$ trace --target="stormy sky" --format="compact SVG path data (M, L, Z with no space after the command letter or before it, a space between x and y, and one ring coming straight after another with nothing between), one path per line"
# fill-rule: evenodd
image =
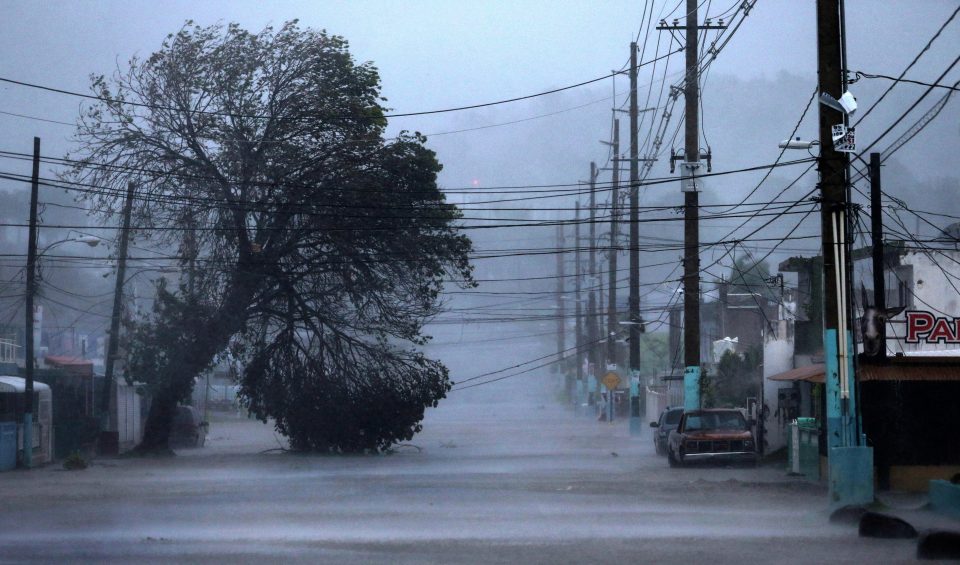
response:
M87 92L90 74L111 74L132 56L146 57L189 19L201 25L235 22L253 31L296 18L306 27L322 28L346 38L357 61L372 61L379 68L386 104L395 114L444 109L521 97L594 79L625 67L631 40L639 39L645 61L679 46L667 33L640 27L649 4L636 1L572 2L568 1L476 2L457 1L359 2L325 0L294 2L143 2L4 2L0 30L0 77L72 91ZM572 218L572 197L533 201L527 211L496 211L508 205L492 203L480 192L497 187L576 183L588 177L589 163L609 165L610 150L599 142L611 138L611 109L625 104L628 82L623 76L552 94L478 109L391 119L389 133L407 130L424 132L444 167L439 181L448 189L474 189L474 194L451 194L451 201L465 204L467 217ZM811 0L759 0L703 78L702 143L712 149L714 172L772 163L780 155L777 145L796 125L816 84L815 3ZM897 76L956 7L954 0L883 1L847 0L849 69ZM923 203L925 208L960 212L955 198L960 106L954 99L934 122L890 161L887 191ZM10 84L0 84L0 150L29 153L34 135L43 138L43 155L62 156L70 150L71 126L84 102L78 98ZM472 232L479 251L555 246L555 228L480 230ZM923 92L922 86L901 85L862 123L857 136L867 144ZM951 25L911 72L909 78L930 83L951 63L960 42L960 25ZM701 203L737 204L762 179L763 171L710 180ZM663 83L676 84L683 62L680 54L638 73L640 89L662 113ZM477 261L479 278L555 272L553 255L522 261L509 258ZM811 172L786 193L779 192L799 175L802 166L776 170L750 202L801 197L815 186ZM790 255L817 253L819 224L815 213L802 221L793 234L812 238L790 242L768 257L772 265ZM671 279L679 252L670 250L645 254L642 277L645 285ZM644 190L642 205L679 205L683 200L675 183ZM851 86L862 107L870 106L890 82L874 78ZM741 222L706 218L701 240L721 238ZM653 22L684 17L676 0L652 2ZM679 242L682 233L678 224L644 226L642 234ZM700 18L731 13L741 2L704 0ZM780 220L754 236L770 239L783 236L801 217ZM935 91L881 146L885 146L944 94ZM817 136L815 103L798 126L797 134L808 139ZM1 158L0 171L29 174L29 162ZM653 289L646 302L652 307L672 299L672 286ZM772 245L756 241L732 252L764 257ZM0 190L20 193L11 202L24 202L25 184L0 179ZM509 295L477 296L468 306L507 304ZM555 284L547 281L506 290L547 291ZM671 176L663 158L649 175L656 178ZM723 276L728 268L721 262L703 276L709 280ZM729 249L715 247L704 256L710 263ZM9 242L26 241L14 228L3 236ZM682 136L666 140L664 150L682 146ZM621 139L626 152L627 118L622 114ZM514 299L513 308L547 308ZM956 68L941 81L950 85L960 77ZM641 140L651 126L650 117L640 123ZM479 289L498 294L506 289L488 284ZM808 157L802 151L785 154L784 160ZM670 128L672 134L682 110L682 99ZM464 328L434 332L447 338ZM68 196L51 194L47 198L69 202ZM18 217L19 211L7 209L4 217ZM456 307L463 298L447 297Z
M133 55L146 56L158 48L164 37L190 19L202 25L234 21L254 31L298 17L304 26L323 28L347 38L358 61L373 61L381 71L387 104L397 112L441 109L526 95L592 79L621 68L628 58L628 43L638 35L644 1L569 2L544 1L502 2L425 1L417 2L334 1L274 2L3 2L4 17L0 23L0 76L71 90L86 91L89 73L109 73ZM740 79L756 100L721 101L711 97L709 82L704 90L705 125L719 151L740 153L745 140L711 127L724 114L735 112L739 122L748 124L764 117L762 127L789 131L792 121L769 124L766 116L751 115L753 110L781 106L786 117L795 119L802 101L781 99L775 85L793 75L813 85L815 77L815 13L813 1L761 0L716 61L711 80ZM606 157L596 141L609 135L609 102L597 102L576 110L478 133L450 134L433 140L446 166L444 184L462 186L478 179L483 185L535 179L569 180L585 171L588 162ZM952 0L921 0L914 2L847 1L848 51L852 69L896 75L956 6ZM583 104L611 94L610 80L557 95L480 110L392 120L391 128L435 133L520 119ZM77 113L78 99L5 84L0 87L2 110L72 123ZM31 137L38 134L52 153L65 151L69 127L0 115L6 147L28 149ZM960 27L953 25L910 75L917 80L932 80L952 57L960 37ZM654 19L682 17L675 1L654 1ZM503 146L523 146L527 167L502 159ZM738 2L707 1L700 14L723 13ZM905 150L903 160L914 159L945 144L932 143L914 153ZM930 157L921 174L931 174L946 160ZM747 157L758 162L776 154L776 143L764 154ZM646 38L649 53L656 45L655 29ZM626 93L626 79L620 78L617 90ZM956 126L937 133L958 135Z

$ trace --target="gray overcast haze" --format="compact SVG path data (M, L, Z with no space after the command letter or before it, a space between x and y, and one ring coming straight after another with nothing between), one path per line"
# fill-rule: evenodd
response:
M373 61L382 74L382 92L394 114L443 109L528 95L593 79L625 67L629 42L638 36L646 2L547 2L525 0L517 2L4 2L0 33L0 77L87 93L90 74L111 74L132 56L147 57L188 19L201 25L234 22L254 31L298 17L302 24L345 36L357 61ZM487 187L574 183L587 178L590 160L608 166L610 151L598 141L610 139L612 107L625 105L628 81L622 76L527 100L471 110L391 119L389 131L413 130L425 133L444 167L440 180L442 187L481 190ZM814 1L760 0L703 77L702 134L713 151L715 172L774 162L779 153L776 145L793 129L816 83ZM897 76L955 7L954 0L887 1L847 1L848 50L851 69ZM955 198L960 107L954 99L934 123L892 159L885 185L890 193L924 201L924 208L960 212ZM70 149L71 126L9 115L17 114L72 124L84 102L78 98L0 83L0 150L29 152L33 135L43 138L43 155L63 157ZM487 204L506 195L450 194L451 202L466 204L466 217L572 219L573 199L568 197L512 203L528 212L491 210L511 203ZM547 309L543 300L508 300L503 296L451 296L444 324L430 333L441 338L491 330L452 325L471 306ZM644 253L643 268L642 284L666 281L644 293L644 308L663 306L675 298L676 250ZM479 251L555 246L554 227L534 229L475 230L470 233ZM901 84L858 130L864 146L922 92L923 87ZM553 255L521 261L514 258L477 260L479 278L553 274ZM960 45L960 26L952 25L912 71L909 78L931 82L950 61ZM639 70L641 103L665 101L663 84L679 81L683 55ZM701 203L737 203L761 178L763 171L709 179ZM815 213L804 220L794 235L808 238L781 245L769 258L771 265L791 255L818 253L819 221ZM776 170L750 202L772 200L803 168L797 166ZM683 201L676 184L660 184L644 190L642 205L677 205ZM668 52L669 34L652 29L639 37L644 61ZM701 241L724 239L741 220L703 219ZM889 82L864 80L852 86L863 108L870 105ZM683 103L676 107L660 157L649 177L670 177L665 160ZM677 1L653 1L653 21L683 17ZM701 19L730 11L740 2L706 0L701 7ZM680 223L642 229L640 233L680 241ZM785 217L754 237L780 238L796 221ZM779 198L799 198L813 188L815 179L810 173ZM796 133L808 139L816 135L816 106L811 107ZM26 184L0 179L0 188L13 192L25 203ZM28 174L28 162L3 159L0 170ZM723 277L729 268L729 258L704 273L707 281ZM942 94L934 93L893 135L898 135ZM17 250L25 238L25 228L10 228L7 239ZM662 111L662 104L640 123L641 140ZM138 277L131 292L150 301L149 283ZM45 223L74 214L68 209L48 208ZM91 307L102 314L93 330L102 330L108 300ZM553 290L552 281L524 286L527 291ZM653 330L664 329L665 316L652 311ZM712 263L727 249L715 247L703 254ZM758 242L750 250L763 257L771 245ZM505 284L481 285L480 291L504 292ZM627 119L622 115L622 149L627 151ZM45 198L68 203L70 196L47 192ZM464 376L453 359L446 358L456 379ZM960 74L956 68L942 81L951 84ZM783 159L807 157L801 152L788 152ZM23 218L22 213L9 209L7 219ZM51 241L58 236L50 230L40 241ZM64 248L64 253L104 253ZM932 188L916 191L918 183Z
M523 0L518 2L425 1L421 2L140 2L4 2L0 33L0 76L72 90L87 91L89 73L109 73L132 55L148 56L189 18L202 25L235 21L253 31L298 17L304 26L323 28L347 38L357 61L373 61L381 71L387 104L397 112L439 109L526 95L591 79L622 67L628 56L628 44L639 31L643 1L557 2ZM605 157L596 140L608 137L608 103L596 103L582 109L490 131L481 138L493 147L524 146L529 167L485 158L485 147L470 133L436 137L432 142L447 170L442 179L449 186L467 186L475 177L483 184L525 184L531 179L565 182L582 173L588 161ZM785 72L815 84L814 3L794 0L761 0L714 65L711 80L728 77L776 82ZM908 62L956 4L952 0L934 1L851 0L847 2L848 48L852 68L894 75ZM390 127L431 133L508 121L582 104L611 93L609 81L557 95L483 110L393 120ZM71 122L76 116L77 99L3 84L0 88L0 110ZM69 128L1 115L6 149L28 149L32 135L42 136L48 153L63 153ZM567 150L554 161L539 148L544 146L543 134L563 130L567 121L592 123L592 129L575 128L579 138L561 138ZM709 82L704 93L706 131L722 139L723 132L711 127L727 111L724 102L711 98ZM914 79L933 79L952 53L942 48L931 52L917 69ZM801 103L784 104L785 120L763 127L788 133ZM674 1L657 1L653 13L681 17ZM949 28L940 45L960 45L960 30ZM749 124L751 104L736 104L736 119ZM758 163L776 156L776 137L767 153L746 159ZM736 2L717 0L706 13L724 11ZM769 106L771 93L755 92L756 106ZM732 156L716 163L721 170L734 163ZM736 151L715 142L718 155ZM648 39L648 52L654 50L655 30ZM627 90L625 76L618 81L621 94ZM458 148L463 144L471 148L467 155Z
M394 114L441 110L533 95L604 77L585 85L506 104L390 119L386 134L421 131L443 167L438 183L463 211L462 229L473 241L476 290L448 283L440 298L446 307L423 330L433 338L422 350L448 367L455 386L423 419L423 432L382 456L286 457L287 440L225 399L223 412L212 415L205 448L179 450L177 458L94 458L86 472L64 473L58 463L29 471L0 473L0 562L551 563L911 562L915 541L857 538L856 528L827 522L827 487L787 473L780 458L754 466L675 469L655 453L649 427L631 429L626 418L600 422L584 390L564 398L562 387L586 359L573 336L573 222L568 222L559 253L555 220L571 221L591 164L610 166L611 111L627 104L627 67L630 43L639 37L641 63L662 57L681 45L655 22L684 18L681 0L161 1L0 0L0 78L89 94L91 74L109 77L134 57L146 59L189 20L200 26L235 23L254 33L298 18L300 25L345 37L356 62L372 62L379 70L385 106ZM775 268L789 256L819 254L821 230L812 153L777 149L790 132L810 141L818 136L816 60L815 0L759 0L701 78L701 145L711 148L715 173L805 158L803 163L766 170L710 177L701 195L701 268L705 300L716 300L715 285L746 252ZM72 153L74 124L88 100L0 81L0 328L23 328L29 184L3 175L29 175L33 137L41 137L43 157L60 158ZM64 189L42 187L40 247L66 242L76 224L105 239L97 249L65 244L40 262L45 341L69 332L103 340L112 315L117 218L89 217ZM849 70L897 77L957 7L958 0L845 0ZM884 189L945 225L960 215L960 95L954 95L937 118L884 165ZM669 209L644 210L641 238L642 377L656 383L680 358L667 344L668 308L678 304L684 216ZM170 262L183 256L134 231L125 297L140 312L150 311L156 277L187 280ZM683 52L639 69L638 92L644 113L638 129L644 157L668 107L669 86L682 80ZM648 178L670 180L642 188L641 206L682 207L683 196L669 169L670 148L683 148L681 95ZM859 149L867 146L923 93L925 86L901 83L857 128ZM932 83L960 52L960 15L906 78ZM914 498L895 498L886 506L923 528L946 523ZM872 150L884 150L948 91L938 88ZM850 86L862 109L870 108L891 82L864 78ZM743 0L702 0L699 19L735 14ZM626 318L628 258L623 244L619 258L617 316ZM610 170L600 171L598 236L607 229ZM800 213L753 214L770 201L797 205ZM621 153L629 154L629 119L621 112ZM856 180L853 201L863 206L867 182ZM786 412L774 407L767 419L785 426ZM932 237L936 226L911 224L907 228ZM952 86L960 77L955 67L940 82ZM746 206L734 213L716 206L738 204L749 195ZM57 164L47 161L40 176L54 177ZM530 185L560 185L533 196ZM558 265L565 269L563 292L556 285ZM558 355L558 335L564 336L567 356ZM867 244L862 229L853 245Z

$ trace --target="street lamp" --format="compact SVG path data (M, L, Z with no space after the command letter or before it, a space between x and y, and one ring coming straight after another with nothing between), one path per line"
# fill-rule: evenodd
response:
M814 146L819 145L819 140L802 140L799 136L794 139L789 139L781 141L778 145L780 149L802 149L809 150Z
M98 237L87 235L83 235L79 237L67 238L56 241L46 246L42 251L38 253L37 258L38 259L44 255L48 251L55 246L65 243L72 242L79 243L83 243L91 247L96 247L103 241Z
M33 418L34 362L34 334L35 316L34 309L36 266L37 261L49 250L58 245L69 242L84 243L91 247L96 247L102 241L95 236L82 235L78 237L59 240L48 245L38 254L35 250L35 228L32 227L30 245L28 251L28 261L26 277L26 303L25 354L25 398L23 420L24 429L23 434L23 461L24 467L28 468L32 467Z

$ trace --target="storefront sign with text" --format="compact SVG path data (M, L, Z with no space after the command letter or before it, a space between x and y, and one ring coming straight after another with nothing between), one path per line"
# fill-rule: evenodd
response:
M939 343L960 344L960 329L958 325L960 319L937 316L932 313L924 311L909 311L905 312L907 328L906 342L914 344L921 343L935 344Z

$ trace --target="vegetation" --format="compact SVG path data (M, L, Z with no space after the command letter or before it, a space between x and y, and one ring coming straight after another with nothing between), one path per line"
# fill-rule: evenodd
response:
M767 282L771 278L770 265L765 261L757 261L751 256L747 255L736 258L729 274L731 292L750 293L757 293L767 300L778 300L772 285Z
M672 366L673 360L673 354L670 350L669 345L669 334L665 332L657 332L653 333L643 333L640 337L640 348L641 370L645 375L656 375L665 371L669 371Z
M70 454L63 462L63 468L68 471L81 470L85 469L89 466L86 461L79 452L75 451Z
M758 347L751 347L741 354L730 351L724 353L717 367L717 374L714 379L712 394L713 405L720 407L736 407L745 405L746 398L751 396L756 397L759 393L759 383L762 360L762 349Z
M239 366L243 401L261 419L273 418L295 448L334 451L377 450L416 434L426 406L435 405L450 388L446 367L417 351L429 339L421 333L424 322L439 311L438 297L445 277L471 282L470 240L457 232L458 209L446 202L435 181L441 166L421 135L404 133L388 142L378 72L370 63L356 65L343 38L299 27L295 21L254 34L236 25L201 27L189 23L146 60L134 59L111 79L93 77L93 88L100 101L86 109L77 127L78 161L69 178L93 187L86 199L105 219L120 213L127 181L137 183L132 226L138 243L168 255L185 273L179 281L158 282L154 312L137 323L131 338L129 373L146 384L153 397L140 452L165 452L176 404L189 396L195 377L221 357Z

